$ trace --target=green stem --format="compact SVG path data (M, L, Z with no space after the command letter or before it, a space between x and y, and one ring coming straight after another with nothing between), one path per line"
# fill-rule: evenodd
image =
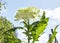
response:
M29 18L28 20L28 43L30 43L30 39L29 30Z
M29 25L28 27L28 43L30 43L30 39L29 30Z
M30 43L30 38L28 34L28 43Z
M32 43L36 42L34 41L34 39Z

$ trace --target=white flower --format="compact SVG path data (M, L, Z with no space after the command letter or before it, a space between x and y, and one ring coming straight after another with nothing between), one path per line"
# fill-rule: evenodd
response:
M40 10L34 7L28 7L26 8L22 8L17 11L16 16L15 16L17 20L25 19L24 20L26 21L28 19L33 19L39 17L39 14Z

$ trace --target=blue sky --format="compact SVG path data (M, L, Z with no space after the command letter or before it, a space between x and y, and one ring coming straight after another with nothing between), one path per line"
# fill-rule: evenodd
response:
M34 6L34 7L40 8L40 9L45 10L47 13L46 15L48 14L48 17L51 19L49 20L49 24L48 24L49 26L47 26L47 29L45 31L47 31L46 33L49 31L50 31L51 28L55 27L55 25L60 24L59 22L60 22L59 18L60 18L59 12L60 12L60 0L3 0L3 1L6 1L6 10L3 10L2 12L0 15L4 16L5 17L9 20L16 26L20 24L17 21L14 21L14 17L16 15L16 12L19 8L29 7L29 6ZM52 12L54 12L53 14ZM58 16L56 16L58 14ZM55 18L57 18L56 20ZM56 10L59 9L59 10ZM55 13L55 12L57 12ZM58 13L56 14L56 13ZM59 31L59 29L58 30ZM22 24L21 25L22 25ZM50 32L49 32L50 33ZM59 32L60 33L60 32ZM43 43L43 42L42 42ZM60 43L60 42L59 42Z
M2 13L3 16L10 20L11 20L11 22L15 21L13 20L16 13L15 12L20 8L22 8L30 6L34 6L41 9L53 9L60 6L60 0L2 0L7 2L6 5L6 9L7 7L6 12Z
M33 6L44 9L51 8L55 8L60 6L60 0L8 0L6 1L8 5L7 4L8 8L12 9L13 7L14 9L23 7L32 6Z
M9 17L6 17L10 19L14 17L16 11L20 8L28 7L29 6L33 6L37 7L41 9L53 9L60 6L60 1L58 0L6 0L7 4L6 2L6 4L7 10L6 15L3 16L7 16ZM4 12L4 14L5 14L5 13ZM4 1L5 1L5 0L4 0Z

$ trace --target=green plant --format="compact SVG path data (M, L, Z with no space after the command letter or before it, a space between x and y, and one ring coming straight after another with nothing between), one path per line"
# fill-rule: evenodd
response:
M21 28L19 27L14 27L8 30L9 31L4 32L4 43L21 43L21 40L16 37L15 35L15 31L17 28Z
M29 20L34 19L40 16L39 14L40 10L38 8L32 7L28 7L26 8L21 8L17 11L16 16L15 15L16 20L20 20L23 19L26 23L28 20L29 18Z
M28 19L28 23L24 22L23 22L25 27L27 28L23 30L25 30L25 32L24 32L27 37L28 35L28 43L30 43L30 40L33 39L33 42L32 43L34 43L36 41L38 41L38 39L42 34L46 28L49 18L46 18L45 16L45 12L44 12L40 20L41 21L34 22L31 24L29 24L29 20Z
M34 7L27 7L27 8L23 8L18 10L18 12L17 12L15 17L17 20L20 20L23 19L24 21L23 23L24 23L24 26L23 29L26 31L24 32L26 36L28 37L28 43L30 43L30 39L31 39L30 28L31 28L31 26L29 22L30 19L33 19L38 17L39 12L40 10ZM26 27L24 28L24 27ZM25 29L26 28L26 29Z
M32 43L35 43L33 42L38 41L38 39L42 34L46 28L49 18L46 18L45 16L45 12L43 12L43 14L40 20L41 21L34 22L32 26L33 26L31 33L32 33L33 41Z
M13 27L13 25L9 22L11 21L8 21L5 17L4 19L1 15L0 18L0 43L20 43L22 42L18 39L17 38L15 35L15 31L17 28L21 28L19 27Z
M56 30L57 29L58 25L54 28L54 30L52 34L47 43L52 43L55 38L57 33Z
M3 9L3 8L6 9L6 5L5 7L6 2L3 3L2 1L4 0L0 0L0 14L1 12Z
M55 38L54 42L57 43L58 43L58 41L56 37ZM51 29L52 34L53 33L53 29ZM51 37L51 36L50 35L50 37Z
M26 31L24 32L23 32L28 38L28 43L30 43L30 40L33 39L33 42L31 43L33 43L38 40L39 36L41 36L41 35L44 31L46 28L49 18L46 18L45 16L45 12L43 12L43 14L39 21L33 22L31 25L29 21L32 17L32 19L36 17L36 16L33 15L39 15L39 10L35 10L37 9L33 7L29 8L31 7L23 9L18 10L18 12L17 12L15 17L17 17L15 18L19 20L24 19L23 23L24 23L23 31L24 30ZM35 13L35 11L36 11L36 12ZM24 28L24 27L25 27L26 28Z

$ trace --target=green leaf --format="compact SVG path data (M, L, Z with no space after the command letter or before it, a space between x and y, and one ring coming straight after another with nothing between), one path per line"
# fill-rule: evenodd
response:
M0 17L0 43L21 43L21 40L17 40L19 39L15 36L15 30L18 28L22 28L20 27L13 27L12 23L5 18L4 19L1 15Z
M56 30L58 26L58 24L54 29L54 30L50 38L47 43L52 43L55 38L57 33Z
M34 42L35 41L39 40L38 39L44 31L46 28L49 18L46 18L45 16L45 12L44 12L40 20L40 21L33 23L32 27L33 25L32 33Z
M40 20L41 20L41 21L45 19L45 11L43 11L43 14Z

